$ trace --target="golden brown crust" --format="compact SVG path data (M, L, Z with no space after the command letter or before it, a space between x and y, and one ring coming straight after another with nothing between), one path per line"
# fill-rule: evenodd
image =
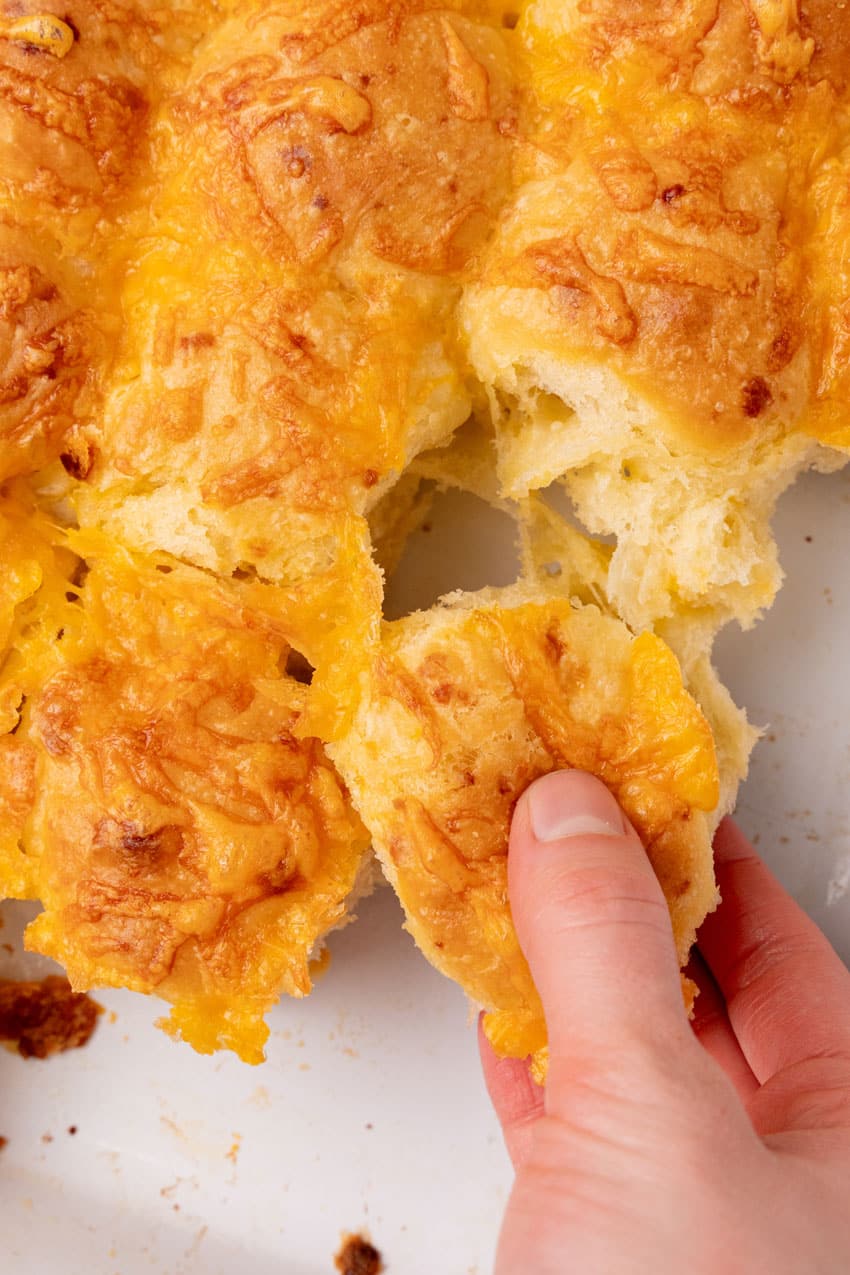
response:
M92 418L118 326L118 292L122 263L114 249L118 228L143 167L142 144L151 113L160 96L179 81L192 46L211 19L212 5L200 0L171 12L126 0L70 0L66 3L6 0L0 7L0 368L0 479L38 468L57 456L74 421Z
M186 87L163 109L154 134L154 193L133 231L140 243L123 299L127 325L92 469L79 499L80 513L142 548L164 547L221 572L250 564L270 579L292 581L314 572L316 560L338 555L340 576L353 574L338 545L352 519L366 513L416 450L447 438L469 413L469 401L451 319L464 269L482 244L509 190L511 145L501 126L511 113L515 91L501 32L445 6L326 3L292 7L267 2L240 12L203 46Z
M156 992L173 1003L171 1029L204 1051L225 1046L257 1062L267 1033L262 1016L282 991L301 996L310 989L309 960L314 944L342 920L368 841L318 740L297 737L306 688L282 672L289 649L275 599L268 610L251 607L239 586L221 587L194 570L162 562L136 565L127 553L88 544L90 570L79 592L78 619L57 644L57 668L28 702L24 731L37 756L36 802L27 827L27 851L36 864L35 890L45 907L26 935L28 947L61 960L76 989L106 984Z
M682 686L678 665L668 647L648 634L633 640L624 626L591 607L575 610L563 599L535 605L494 591L482 607L472 594L463 608L411 617L385 626L383 643L351 733L330 749L374 838L375 848L406 909L408 927L430 960L490 1011L486 1027L499 1052L521 1057L545 1048L543 1015L509 918L506 876L507 834L514 803L528 784L542 773L564 766L587 770L603 779L620 800L644 840L668 900L681 963L685 962L696 928L716 901L708 826L703 813L717 805L717 774L710 728Z
M659 408L671 444L715 452L757 437L776 422L795 427L812 402L820 351L808 320L803 248L807 228L806 202L812 167L832 152L848 127L838 85L823 78L822 40L807 33L825 27L823 11L794 22L795 5L747 5L738 0L712 0L691 6L599 3L565 6L544 1L533 6L524 25L527 73L538 96L535 140L547 157L543 184L522 189L484 273L485 284L541 290L533 312L542 319L542 341L556 344L560 358L602 361ZM554 108L553 91L570 105L560 115Z

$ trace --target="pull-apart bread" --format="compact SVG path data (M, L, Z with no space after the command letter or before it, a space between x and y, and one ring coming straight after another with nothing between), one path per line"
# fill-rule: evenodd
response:
M262 1058L266 1012L280 994L306 995L312 958L373 879L372 845L425 955L484 1008L493 1045L545 1072L546 1024L510 919L506 888L507 837L513 805L531 780L557 766L588 768L610 786L641 833L668 900L681 964L716 897L710 837L744 774L754 734L717 679L709 659L716 629L733 618L748 626L771 601L781 578L768 523L776 497L802 468L844 463L850 344L850 18L839 5L698 0L694 4L545 0L517 7L459 0L172 0L153 7L127 0L0 0L0 894L43 902L27 942L63 964L75 989L109 985L156 993L172 1005L168 1028L203 1051L229 1047L251 1062ZM405 571L404 546L437 487L464 487L514 517L522 568L514 586L449 596L429 610L388 623L381 618L385 570Z
M768 523L777 496L803 467L840 465L847 445L848 155L847 77L850 73L850 19L840 5L792 0L698 0L694 3L538 0L522 15L521 50L531 171L507 209L460 310L472 364L487 391L496 430L500 489L515 499L555 482L564 483L587 529L618 538L609 578L612 598L627 623L643 627L685 608L712 607L717 625L733 617L747 624L771 601L781 579Z

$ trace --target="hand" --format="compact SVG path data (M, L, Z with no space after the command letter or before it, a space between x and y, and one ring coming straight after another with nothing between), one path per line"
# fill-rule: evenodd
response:
M532 1082L525 1063L498 1059L480 1034L485 1076L517 1174L499 1243L495 1275L845 1275L850 1269L850 975L821 933L778 884L731 820L723 821L714 843L722 906L701 928L699 957L689 972L701 988L693 1024L685 1017L672 935L664 898L639 840L605 786L581 772L560 772L537 780L519 802L511 829L509 887L515 926L545 1007L551 1061L545 1092Z

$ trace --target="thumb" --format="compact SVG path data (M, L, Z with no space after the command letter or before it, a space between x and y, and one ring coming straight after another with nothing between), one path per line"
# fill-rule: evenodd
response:
M678 965L668 910L663 893L639 839L611 793L600 780L578 770L547 774L529 787L517 805L511 831L508 868L510 902L517 933L545 1010L552 1070L569 1061L597 1064L644 1042L689 1035L683 1008Z

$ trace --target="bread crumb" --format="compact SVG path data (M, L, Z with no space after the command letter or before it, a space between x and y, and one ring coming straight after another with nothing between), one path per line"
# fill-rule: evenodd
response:
M94 1031L101 1007L87 995L74 993L67 979L57 976L50 976L34 982L0 980L0 1041L13 1042L22 1057L43 1059L60 1052L85 1045Z
M336 1268L340 1275L379 1275L384 1269L380 1252L368 1241L361 1236L348 1234L344 1236L342 1246L334 1259Z

